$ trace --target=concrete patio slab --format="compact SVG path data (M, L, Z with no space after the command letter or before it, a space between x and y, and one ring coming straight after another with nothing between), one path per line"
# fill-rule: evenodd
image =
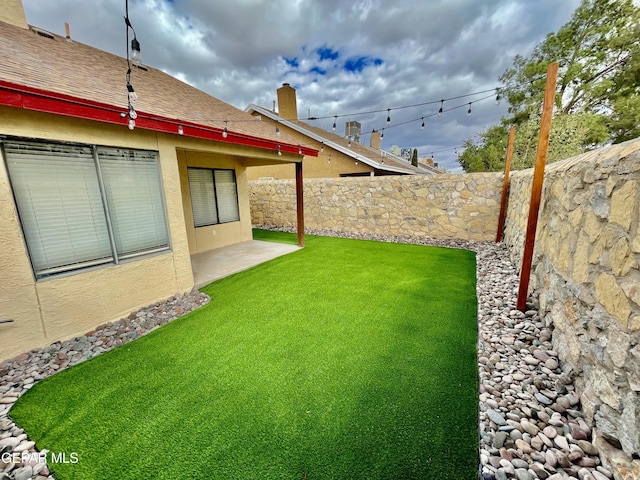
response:
M200 288L214 281L239 272L283 255L299 250L299 246L252 240L205 252L199 253L191 256L191 261L196 289Z

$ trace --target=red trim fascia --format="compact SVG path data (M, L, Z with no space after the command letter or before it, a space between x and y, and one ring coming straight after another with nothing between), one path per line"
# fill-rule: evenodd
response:
M128 110L111 105L58 93L43 90L0 80L0 105L19 108L118 125L127 128L128 118L123 118L120 114L126 114ZM199 124L187 121L182 121L148 113L137 111L136 128L178 135L178 126L182 126L183 136L258 148L275 151L280 147L280 151L284 153L299 154L317 157L319 151L307 147L278 142L235 132L229 131L226 138L222 136L222 129Z

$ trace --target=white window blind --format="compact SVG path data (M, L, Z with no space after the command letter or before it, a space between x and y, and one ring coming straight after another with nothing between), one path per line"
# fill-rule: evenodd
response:
M4 146L9 173L27 245L36 275L43 276L72 268L108 262L113 260L97 175L91 149L87 147L16 142L6 142Z
M205 226L219 223L218 219L213 178L213 171L209 169L197 168L188 168L188 175L194 221L194 225L197 227Z
M239 221L239 213L235 172L232 170L214 170L215 187L219 217L219 223L224 223L234 221Z
M240 220L239 211L236 179L234 170L198 168L188 168L188 176L195 227L231 222Z
M105 263L117 263L122 259L169 248L168 233L157 156L157 152L89 146L61 144L16 140L3 140L2 147L6 158L10 179L31 261L37 278Z
M100 147L98 151L100 165L118 257L125 258L154 249L168 247L168 237L156 153L152 152Z

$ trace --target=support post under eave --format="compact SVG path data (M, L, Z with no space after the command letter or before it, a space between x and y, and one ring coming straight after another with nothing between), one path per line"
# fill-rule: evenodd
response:
M302 162L298 162L295 164L296 176L296 198L297 220L297 243L299 247L304 247L304 222L303 181L303 167Z

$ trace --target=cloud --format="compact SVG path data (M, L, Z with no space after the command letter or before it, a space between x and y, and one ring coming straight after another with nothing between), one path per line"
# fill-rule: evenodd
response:
M270 108L280 85L286 81L296 86L300 116L328 116L313 123L330 130L335 116L379 110L383 112L352 116L362 124L364 142L373 128L386 130L382 146L418 147L420 155L451 148L435 156L441 165L457 169L453 148L500 119L506 112L505 101L497 107L492 97L472 104L472 116L465 115L472 97L445 103L449 106L463 105L441 117L432 116L440 106L437 100L497 87L498 79L517 54L527 55L550 32L567 22L580 0L482 0L432 0L428 2L365 0L235 0L231 2L213 2L206 0L131 0L129 15L140 43L143 62L163 70L241 109L253 102ZM73 39L121 55L126 54L123 0L55 0L23 0L28 22L56 33L64 33L64 22L70 22ZM386 109L436 100L436 104L391 111L392 126L386 127ZM420 129L422 115L426 117L424 130ZM341 124L349 118L338 117Z

